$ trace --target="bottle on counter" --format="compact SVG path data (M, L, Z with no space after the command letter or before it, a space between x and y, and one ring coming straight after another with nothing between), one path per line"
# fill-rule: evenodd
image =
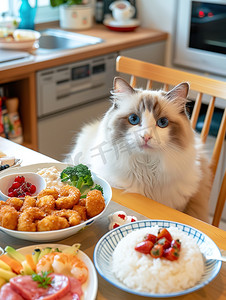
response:
M34 23L36 13L38 0L35 1L35 6L33 7L32 8L28 0L22 0L21 7L20 5L19 11L19 15L21 19L18 29L29 29L34 30L35 22Z
M3 104L3 98L4 100L3 94L4 92L3 87L0 87L0 136L2 137L6 137L4 127L4 121L3 117L4 113Z
M16 98L8 98L6 101L6 106L8 113L9 125L9 129L8 138L13 141L20 144L24 141L23 140L22 127L19 114L18 111L19 103L19 99L15 97Z
M4 137L8 139L9 137L10 128L9 117L6 105L6 97L2 97L2 106L1 110L3 126L4 130L4 135L5 135Z
M95 13L95 19L96 23L103 23L104 17L104 1L102 0L96 0Z

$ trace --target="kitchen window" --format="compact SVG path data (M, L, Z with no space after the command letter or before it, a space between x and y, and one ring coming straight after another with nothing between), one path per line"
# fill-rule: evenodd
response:
M38 6L35 21L35 23L40 23L45 22L58 20L59 18L59 12L58 8L52 8L50 5L50 0L38 0ZM17 16L19 15L19 9L21 2L22 1L14 0L0 0L1 1L0 10L0 16L4 15ZM34 7L36 1L34 0L29 0L30 6Z

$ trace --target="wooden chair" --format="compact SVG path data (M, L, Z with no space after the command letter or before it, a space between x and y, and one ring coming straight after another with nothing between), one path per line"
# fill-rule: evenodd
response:
M116 63L116 71L130 75L130 86L135 87L138 78L143 78L147 80L146 88L151 89L154 82L157 82L163 84L163 90L168 91L170 86L174 86L184 81L189 82L190 86L190 89L196 91L197 95L191 117L191 125L195 130L204 94L210 95L211 99L209 103L203 127L201 133L201 138L204 144L208 135L212 118L214 111L215 101L217 97L225 100L226 104L226 82L215 80L190 73L141 61L133 59L127 57L119 56ZM213 182L214 179L221 152L221 150L225 136L226 128L226 109L225 109L218 132L210 163L213 175ZM215 210L212 224L218 228L226 198L226 173L225 173Z

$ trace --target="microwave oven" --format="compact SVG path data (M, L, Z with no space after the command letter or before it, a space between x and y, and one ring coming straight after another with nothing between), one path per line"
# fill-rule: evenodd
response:
M226 0L205 0L201 1L193 0L179 0L178 3L175 41L174 56L173 61L175 65L194 69L199 71L203 71L215 75L226 77Z

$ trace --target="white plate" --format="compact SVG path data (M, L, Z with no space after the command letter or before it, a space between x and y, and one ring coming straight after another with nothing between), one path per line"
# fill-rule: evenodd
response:
M192 237L199 246L201 251L205 258L205 255L213 255L216 257L220 257L221 255L220 251L214 242L206 235L200 231L194 228L187 225L171 221L157 220L145 220L135 222L121 226L109 232L102 237L97 244L94 251L94 263L99 274L106 280L118 288L130 293L135 294L141 296L157 298L163 298L174 297L183 295L191 293L197 290L202 288L209 283L216 277L219 272L221 268L222 262L215 260L206 260L204 257L204 273L201 279L194 287L178 292L167 294L156 294L152 293L142 292L135 290L130 289L117 279L112 272L111 262L113 252L119 241L131 231L147 227L155 226L164 227L166 228L172 226L176 227L181 230L188 235Z
M112 191L110 185L103 179L92 173L92 177L94 182L102 186L103 188L105 203L105 209L98 215L78 225L59 230L46 231L40 232L31 232L12 230L5 228L0 226L0 230L11 236L21 239L26 240L37 242L47 242L58 241L66 238L75 234L86 226L90 225L98 218L104 213L112 197ZM50 167L54 166L61 171L69 165L61 163L56 163L50 162L52 163L43 163L30 165L28 166L16 167L12 169L6 169L3 174L0 174L0 180L2 176L10 174L15 174L19 172L36 172L41 169Z
M15 39L10 40L9 38L0 38L0 48L5 49L12 49L16 50L17 49L24 50L28 50L33 48L38 41L41 35L38 31L22 29L16 29L13 34L16 36L20 35L21 37L22 38L17 40Z
M97 273L93 264L89 257L83 252L79 250L77 255L86 265L89 271L89 276L86 282L82 285L82 289L84 293L84 294L81 299L82 300L94 300L96 297L98 285ZM69 247L68 245L56 244L40 244L42 245L37 245L29 246L18 249L16 250L18 251L24 255L28 254L32 254L33 250L37 248L43 248L48 247L55 248L59 248L59 250L62 250Z

